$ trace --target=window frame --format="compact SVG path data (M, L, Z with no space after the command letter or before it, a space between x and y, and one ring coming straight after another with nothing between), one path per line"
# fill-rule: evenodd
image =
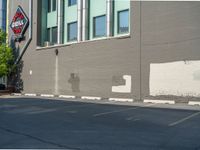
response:
M130 33L130 9L123 9L125 10L121 10L117 12L117 34L120 35L126 34ZM128 11L128 31L126 32L120 32L120 13Z
M93 17L93 35L92 33L93 37L94 38L101 38L106 37L107 28L106 23L106 14L102 15ZM96 36L95 32L96 33L95 31L96 27L95 26L96 24L95 19L96 19L101 17L105 17L105 25L104 23L105 27L105 35L100 36Z
M76 21L72 22L67 23L67 40L68 44L70 42L77 42L78 38L78 22ZM76 40L70 40L70 25L73 25L71 24L76 24L76 34L77 32L76 36Z

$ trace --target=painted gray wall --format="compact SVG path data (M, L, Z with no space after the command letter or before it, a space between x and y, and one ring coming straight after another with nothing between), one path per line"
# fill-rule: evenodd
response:
M58 94L63 94L81 96L98 96L108 98L108 97L131 98L137 99L149 97L149 86L150 64L186 60L200 60L200 50L199 52L200 43L199 38L193 39L193 37L198 37L200 32L199 23L200 25L200 2L131 2L131 32L130 37L110 39L97 41L92 41L66 46L62 46L54 48L36 49L37 37L37 17L41 16L37 14L37 1L33 1L33 39L22 59L23 63L23 70L20 78L23 80L23 93L54 94L55 92L55 72L56 60L55 49L59 49L58 62ZM123 75L132 75L132 92L127 94L117 93L111 92L112 86L124 84L122 79ZM13 10L15 10L18 3L24 8L28 15L28 3L24 0L15 0L10 13L13 14ZM77 80L73 80L69 83L70 77L74 72L79 78L79 84ZM189 42L185 42L185 40L189 40ZM32 75L30 75L30 71L32 71ZM23 41L20 45L19 46L23 45Z
M150 64L155 63L164 63L180 61L185 61L200 60L200 26L200 2L166 2L142 2L141 18L142 18L141 22L142 31L141 35L142 43L142 47L141 51L142 55L141 59L142 65L142 96L146 98L149 94L150 86L149 87ZM170 84L174 84L176 86L175 81ZM168 93L164 93L163 95L168 95ZM169 82L167 78L165 82ZM174 77L175 79L181 77ZM176 70L173 71L176 72Z

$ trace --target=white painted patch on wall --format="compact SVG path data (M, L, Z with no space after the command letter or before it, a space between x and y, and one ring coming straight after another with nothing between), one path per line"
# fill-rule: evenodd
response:
M150 95L154 96L163 95L187 96L200 96L200 61L179 61L177 62L166 63L156 64L151 64L150 67Z
M132 82L131 84L132 80L131 82L131 76L129 75L124 75L123 78L125 81L125 85L116 86L112 86L112 92L119 93L131 93L131 88Z

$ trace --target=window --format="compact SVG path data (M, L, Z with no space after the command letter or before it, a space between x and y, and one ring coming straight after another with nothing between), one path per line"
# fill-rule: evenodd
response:
M48 0L48 11L49 13L53 11L56 11L57 5L57 0Z
M56 6L57 0L53 0L53 6L52 11L56 11L56 10L57 4Z
M48 12L51 12L51 0L48 0Z
M68 6L76 5L77 4L77 0L68 0Z
M102 16L94 17L93 22L94 20L93 25L93 37L102 37L106 35L106 19L105 15Z
M72 22L74 23L69 23L68 26L68 42L71 41L77 41L77 22Z
M57 44L57 27L53 27L52 30L52 42L53 44Z
M123 11L119 11L118 14L118 34L128 33L129 31L129 10L125 10Z
M51 28L48 28L47 31L47 39L50 43L51 39Z
M54 45L55 44L57 44L57 34L58 30L57 32L57 27L51 27L53 28L48 28L47 31L47 39L50 43Z

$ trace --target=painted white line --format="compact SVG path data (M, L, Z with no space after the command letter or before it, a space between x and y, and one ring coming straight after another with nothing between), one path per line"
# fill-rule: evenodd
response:
M36 94L32 94L28 93L23 95L27 96L36 96Z
M150 100L146 99L145 98L144 103L149 103L162 104L175 104L175 101L173 100Z
M14 96L22 96L22 94L20 93L13 93Z
M138 107L133 107L125 109L118 110L106 112L95 114L94 113L93 117L97 117L106 115L116 113L123 112L131 110L134 110L147 107L152 106L157 104L149 104L144 106Z
M59 98L75 98L75 96L69 95L59 95Z
M168 125L170 126L174 126L179 124L192 118L200 114L200 112L197 112L193 114L184 118L170 124Z
M113 101L124 102L133 102L134 100L133 99L129 99L119 98L109 98L109 101Z
M46 94L41 94L42 97L54 97L54 95Z
M82 96L81 99L96 100L101 100L101 97L94 97L86 96Z
M189 101L188 105L200 105L200 102L194 101Z

